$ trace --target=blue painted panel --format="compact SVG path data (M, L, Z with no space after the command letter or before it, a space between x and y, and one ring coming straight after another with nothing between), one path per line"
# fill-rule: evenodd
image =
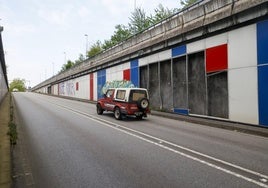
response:
M259 124L261 125L268 126L268 67L267 65L265 66L258 67L258 86L259 90L258 94L259 104Z
M186 45L181 45L183 46L176 47L172 49L172 57L179 56L185 54L186 54Z
M258 60L258 65L263 64L267 64L268 62L268 20L264 21L257 23L257 46L258 54L257 52Z
M139 66L138 59L131 61L130 64L131 68L130 66L131 70L133 68L135 68Z
M131 82L137 87L139 87L139 65L138 60L133 60L132 62L131 60L131 65L130 69L131 67L130 74Z
M184 109L174 108L174 112L180 114L185 115L189 115L189 110L188 109Z
M104 69L105 70L101 70L97 72L97 89L98 99L103 97L102 88L104 86L106 82L106 70Z
M268 20L257 23L257 47L258 67L258 93L259 113L259 124L261 125L268 126L268 84L267 86L268 80L268 30Z

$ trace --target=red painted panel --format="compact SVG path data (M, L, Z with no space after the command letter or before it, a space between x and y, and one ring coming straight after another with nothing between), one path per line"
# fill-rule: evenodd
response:
M123 78L124 80L128 80L129 82L130 78L130 69L126 69L128 70L124 70L123 73Z
M225 70L228 68L228 59L227 48L227 44L223 44L225 45L222 45L206 49L206 71L207 73L212 72L220 71Z
M80 90L79 89L79 82L76 82L76 91Z
M93 73L88 76L90 77L89 80L90 84L89 82L90 94L89 99L93 101L93 96L94 92L93 87L94 89L94 80Z

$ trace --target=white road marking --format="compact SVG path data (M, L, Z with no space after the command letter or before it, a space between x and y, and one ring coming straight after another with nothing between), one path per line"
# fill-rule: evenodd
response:
M163 145L162 143L165 143L174 147L176 147L190 152L195 154L215 161L226 165L240 170L263 178L259 180L264 182L263 179L268 179L268 176L242 167L222 160L216 158L199 152L179 145L164 140L160 138L155 137L139 131L119 125L114 123L83 112L69 108L69 107L61 105L47 101L52 104L56 105L59 107L86 118L99 123L107 127L112 128L129 135L137 138L160 147L164 149L180 155L198 162L229 174L257 185L261 187L268 188L268 185L245 176L222 167L215 165L211 163L190 155L171 148ZM157 140L157 142L153 141L150 140L140 136L139 135L142 135L152 139ZM138 135L131 133L132 132L137 133ZM122 128L124 129L126 130L122 130Z

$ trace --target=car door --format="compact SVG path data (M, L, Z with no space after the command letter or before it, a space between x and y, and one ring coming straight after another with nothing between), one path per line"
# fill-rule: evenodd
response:
M104 104L106 110L111 111L113 111L114 107L114 101L113 103L114 95L114 91L116 90L112 89L110 89L106 92L106 96Z

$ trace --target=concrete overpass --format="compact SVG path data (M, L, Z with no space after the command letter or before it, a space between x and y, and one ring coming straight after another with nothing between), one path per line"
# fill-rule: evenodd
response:
M138 87L143 87L149 90L152 109L194 116L201 116L264 126L268 126L268 91L267 87L268 77L268 58L267 54L268 44L268 0L212 0L210 1L201 1L197 4L172 16L158 24L99 54L92 58L86 60L82 63L35 86L32 91L95 101L102 95L102 90L106 83L129 81Z

